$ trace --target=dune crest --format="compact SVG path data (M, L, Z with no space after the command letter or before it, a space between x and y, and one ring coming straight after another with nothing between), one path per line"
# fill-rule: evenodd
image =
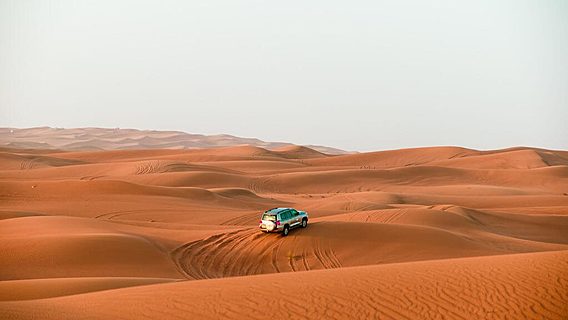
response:
M15 128L0 128L0 147L23 149L45 149L78 150L154 149L185 149L204 148L227 147L244 145L272 149L282 149L283 153L292 156L301 154L305 155L309 154L318 156L325 153L334 154L346 154L345 150L323 146L312 146L300 147L289 143L279 142L267 142L253 138L243 138L225 134L217 135L208 135L194 134L178 131L165 131L110 128L63 128L38 127L21 129Z

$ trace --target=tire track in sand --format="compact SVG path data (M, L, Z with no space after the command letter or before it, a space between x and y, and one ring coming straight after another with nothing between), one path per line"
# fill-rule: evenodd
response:
M255 228L248 228L232 232L217 234L207 238L187 243L175 249L171 255L179 271L189 279L204 279L295 271L304 271L314 269L329 269L342 267L342 263L333 250L328 244L312 238L290 236L285 238L278 234L264 234ZM296 251L299 255L294 254Z

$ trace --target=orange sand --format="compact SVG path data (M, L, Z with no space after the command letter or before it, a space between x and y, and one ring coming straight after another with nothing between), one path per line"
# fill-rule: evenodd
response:
M317 319L568 319L568 152L528 148L482 151L453 147L421 148L332 156L304 147L284 146L270 150L248 146L185 150L156 149L148 150L80 151L0 149L0 319L138 319L142 318ZM261 212L275 206L290 206L309 211L311 221L307 229L293 230L288 237L258 232L257 223Z

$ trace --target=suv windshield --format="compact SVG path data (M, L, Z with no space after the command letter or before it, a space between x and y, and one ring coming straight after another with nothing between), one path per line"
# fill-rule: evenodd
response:
M262 220L271 221L276 221L276 216L274 215L268 214L264 214L262 218Z

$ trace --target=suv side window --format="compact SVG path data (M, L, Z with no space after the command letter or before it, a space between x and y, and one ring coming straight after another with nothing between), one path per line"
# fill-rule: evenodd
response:
M292 217L298 216L299 214L299 212L297 210L293 209L291 210L290 210Z

